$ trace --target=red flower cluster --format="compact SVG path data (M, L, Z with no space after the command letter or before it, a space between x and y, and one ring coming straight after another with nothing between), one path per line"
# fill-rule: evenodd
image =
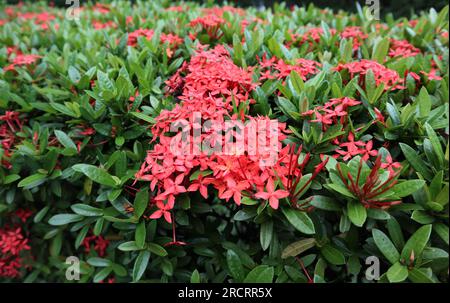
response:
M109 5L98 3L96 3L92 8L92 10L101 14L108 14L110 11Z
M300 36L300 44L302 44L306 42L308 42L311 44L314 42L319 44L321 37L324 33L323 28L319 27L314 27L316 28L311 28L307 30L304 34ZM330 29L330 33L331 35L335 35L337 31L334 29ZM294 34L293 39L294 37L296 41L298 38Z
M194 27L195 27L199 26L201 29L206 31L211 40L215 40L220 39L220 38L223 34L220 30L220 26L226 22L225 19L221 18L214 14L207 14L207 15L200 17L197 18L193 20L189 23L189 26Z
M355 50L359 48L361 44L364 39L367 39L368 35L363 32L359 26L352 26L350 27L346 27L342 33L341 32L340 37L343 39L352 39L353 43L353 49Z
M167 222L172 222L171 212L175 204L175 197L181 193L199 191L204 198L208 198L208 185L218 190L218 198L228 200L232 198L239 205L243 196L255 199L268 199L272 208L277 209L279 199L298 194L294 179L302 176L302 170L309 158L308 154L301 166L298 162L298 156L293 158L293 152L290 146L283 148L281 143L286 137L284 123L278 123L274 128L269 117L246 117L240 115L241 120L247 119L245 128L240 126L236 115L231 115L234 106L251 103L249 92L256 86L252 81L252 71L239 68L232 61L227 51L221 45L209 51L200 50L168 83L171 91L183 91L179 98L183 102L170 111L162 111L152 129L153 137L160 140L149 153L136 178L142 180L150 181L152 190L157 189L156 195L152 201L158 209L149 217L155 219L164 216ZM200 129L202 120L215 121L201 135L199 142L209 142L212 147L229 142L242 142L245 147L251 146L252 137L247 130L263 125L263 135L257 138L258 142L268 142L275 137L274 148L277 152L276 159L272 165L264 165L271 155L263 152L246 152L235 146L225 153L212 153L200 149L193 153L181 154L173 151L174 140L181 141L182 133L180 132L174 134L170 127L175 120L182 129ZM225 129L225 136L218 136L215 127L225 122L231 122L232 127ZM193 112L200 112L200 119L188 121ZM277 180L280 180L284 189L276 189Z
M294 41L299 40L300 45L308 42L311 46L315 43L319 43L321 38L324 34L324 31L322 27L313 27L315 28L310 28L302 35L292 34L291 36ZM369 36L363 32L360 27L356 26L347 27L339 34L340 38L345 39L352 39L353 43L353 49L355 50L359 48L363 40ZM329 31L332 36L337 35L337 30L333 28L330 28Z
M16 135L18 131L22 130L23 125L21 120L19 118L19 113L12 111L6 111L6 113L0 116L0 121L4 121L4 123L0 124L0 139L1 139L0 143L3 150L3 154L4 158L2 161L3 166L9 169L11 168L11 164L6 160L12 156L12 152L14 147L18 142Z
M92 22L93 28L97 30L109 28L117 28L117 24L115 22L111 21L104 22L97 20L93 20Z
M420 71L423 75L427 76L428 80L439 80L437 81L444 79L440 76L436 75L437 71L438 73L438 68L436 62L433 60L431 60L431 68L429 72L424 71ZM439 59L442 60L442 59L443 58Z
M179 12L184 12L182 11L186 10L186 8L182 6L172 6L167 8L166 7L166 11Z
M215 6L216 7L205 8L202 10L205 15L214 15L222 17L225 12L228 12L232 14L236 14L242 16L246 14L245 10L238 8L230 6L225 6L221 7Z
M109 241L104 238L100 235L99 236L91 235L93 236L88 236L84 238L82 244L84 247L86 255L87 254L89 254L92 248L97 252L98 256L102 257L105 256L109 243Z
M33 213L34 212L29 209L18 208L14 213L13 216L17 218L23 223L25 223L28 219L28 218L32 216Z
M391 39L390 42L391 43L389 51L389 56L392 57L405 57L403 58L415 56L421 53L420 49L419 49L415 47L406 40L401 40Z
M358 74L362 76L365 76L370 69L373 72L376 83L376 85L384 84L384 90L404 89L404 86L400 85L403 80L395 70L392 70L377 62L372 60L363 59L360 61L352 62L344 64L340 64L334 69L338 71L348 70L351 78ZM364 88L365 77L359 77L360 86Z
M340 143L339 146L344 148L347 150L343 150L339 149L335 152L339 153L333 157L337 158L342 155L344 161L346 161L357 155L362 155L362 160L367 161L370 156L375 156L378 154L377 150L373 150L373 141L371 140L366 143L362 141L354 141L354 135L351 131L348 136L348 142Z
M135 47L137 45L138 41L138 37L143 37L147 39L147 40L151 40L154 34L154 30L143 29L139 29L128 34L128 38L127 45ZM179 45L183 43L183 39L176 35L169 33L170 34L161 33L160 36L161 43L166 44L166 42L169 46L169 49L166 50L169 57L171 57L172 51L172 49L176 49Z
M314 114L316 118L310 122L316 122L321 123L324 131L329 127L326 126L335 124L339 122L343 125L346 123L348 115L348 107L354 106L362 103L346 96L342 98L331 99L326 103L322 106L318 106L311 110L307 111L302 114L304 116L310 116Z
M149 40L153 37L154 33L154 31L153 30L145 29L138 29L133 32L129 33L128 34L128 40L127 45L132 46L136 46L138 41L138 37L143 37Z
M55 20L56 18L55 16L47 12L37 13L32 12L29 12L25 13L18 13L17 17L21 19L28 20L34 19L34 23L39 26L43 29L48 29L49 27L49 22ZM58 28L59 24L55 24L55 28Z
M17 66L28 65L34 64L41 56L33 54L26 54L26 55L19 52L17 53L16 53L14 58L9 57L11 64L5 67L4 68L5 71L10 71L15 70L16 65Z
M301 58L297 59L295 65L290 65L285 62L281 59L277 60L276 56L269 59L266 58L266 54L264 54L262 60L260 60L261 72L261 80L268 79L284 79L289 76L292 71L296 71L300 76L303 80L307 80L310 76L315 74L319 72L318 68L322 65L315 61Z
M16 278L20 276L20 269L24 267L24 262L21 256L23 252L31 249L29 245L28 246L29 239L23 235L21 227L13 228L4 227L6 228L0 229L0 277L12 278Z

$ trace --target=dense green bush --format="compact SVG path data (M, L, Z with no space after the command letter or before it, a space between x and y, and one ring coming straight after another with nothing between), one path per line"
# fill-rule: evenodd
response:
M41 3L2 7L0 17L0 281L67 281L66 270L73 270L72 255L81 262L80 282L375 282L366 276L367 258L375 255L380 261L380 282L448 282L448 158L448 6L438 13L432 9L420 15L382 23L366 18L363 11L355 14L314 8L277 6L274 10L240 9L229 7L204 7L190 2L143 1L133 5L122 0L105 5L84 5L78 19L61 8L50 8ZM194 112L200 112L203 118L255 124L278 122L265 139L278 137L276 160L270 166L260 164L265 155L247 153L180 155L168 148L181 133L168 128L178 118L187 118ZM242 133L238 129L223 137L236 142ZM186 126L198 127L190 120Z

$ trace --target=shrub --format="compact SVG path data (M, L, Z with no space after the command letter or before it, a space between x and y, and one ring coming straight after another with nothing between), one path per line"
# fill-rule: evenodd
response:
M273 10L240 9L229 6L207 7L185 1L169 7L168 1L129 2L117 1L106 4L86 4L78 15L40 3L4 7L0 17L0 159L0 281L117 282L448 282L448 6L438 13L434 9L408 19L368 20L363 12L356 14L313 8L276 6ZM366 276L366 260L379 259L381 278ZM66 271L74 268L80 261L80 280L67 280ZM201 144L189 142L192 130Z

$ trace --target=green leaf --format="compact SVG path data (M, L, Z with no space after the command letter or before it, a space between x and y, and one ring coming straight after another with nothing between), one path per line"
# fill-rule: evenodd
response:
M296 71L291 71L290 76L290 80L292 84L294 89L296 90L297 94L300 94L304 89L304 83L302 79Z
M362 227L365 222L367 218L367 211L366 209L361 203L352 201L347 204L347 213L350 220L353 224L359 227Z
M158 256L163 257L167 256L168 254L166 250L161 246L155 243L148 243L147 245L147 249L152 253L153 253Z
M313 238L308 238L289 244L283 251L281 257L284 259L291 257L294 257L298 255L315 246L317 241Z
M265 265L261 265L256 267L255 267L247 276L244 281L244 283L271 283L273 282L274 272L274 268L270 266Z
M38 223L41 222L41 221L45 216L50 208L51 207L47 206L43 208L34 216L33 221L34 223Z
M141 250L134 264L132 276L133 281L136 282L140 280L146 269L150 258L150 252L145 250L142 251Z
M431 109L432 105L430 97L427 90L425 86L421 86L423 87L420 90L419 95L416 100L417 104L418 102L417 109L418 117L421 118L429 116Z
M372 57L372 59L377 61L382 64L383 64L389 49L389 38L385 38L380 40L379 41L375 46L373 50Z
M144 213L148 206L149 200L149 196L148 189L140 189L136 194L134 201L134 215L138 218L140 218Z
M352 198L354 199L355 197L348 189L343 186L336 184L332 183L330 184L326 184L325 187L328 188L329 188L347 197Z
M23 187L26 189L30 189L34 187L36 187L44 183L47 179L47 175L39 173L36 173L23 179L19 182L17 186L19 187Z
M50 225L57 226L63 225L80 221L85 217L77 214L59 214L51 217L48 222Z
M13 174L6 176L4 180L3 184L9 184L14 182L20 179L21 178L20 175L16 174Z
M408 271L407 267L403 265L399 262L397 262L391 266L387 272L387 276L388 280L392 283L397 283L402 282L408 278Z
M135 235L135 242L138 247L143 248L145 244L146 236L146 226L145 221L141 221L137 226L136 228Z
M409 239L406 243L402 251L401 256L402 260L408 262L414 250L414 258L418 258L421 254L427 243L431 234L432 225L426 225L419 228Z
M417 268L413 268L413 269L409 271L409 273L408 277L412 282L417 283L435 283L435 281L434 281L421 270Z
M427 134L428 138L430 141L432 146L435 153L438 158L438 161L441 167L444 165L444 153L442 149L441 144L437 135L433 128L427 123L424 124Z
M102 269L94 276L93 281L95 283L97 283L104 280L112 271L114 269L111 267L106 267Z
M268 248L272 240L273 230L273 221L269 220L262 223L260 229L260 241L262 249L265 250Z
M88 264L95 267L107 267L112 265L112 261L108 259L96 257L92 257L87 260L87 262Z
M54 130L55 134L59 142L66 148L76 151L77 149L76 145L68 135L62 131L58 130Z
M398 250L401 250L404 246L405 242L400 225L394 217L391 217L387 222L386 226L389 232L390 237Z
M325 244L321 249L321 253L324 258L329 262L334 265L342 265L346 263L345 260L345 256L342 254L343 253L331 245L329 244Z
M200 283L201 281L200 275L198 271L199 270L194 270L191 276L190 281L192 283Z
M235 282L242 282L245 276L243 266L239 257L233 250L228 250L226 256L227 264L229 271L230 274L233 278Z
M154 124L156 121L151 117L139 112L131 112L132 115L151 124Z
M298 109L297 108L292 102L287 99L283 97L278 97L278 103L280 104L280 108L282 109L285 114L294 119L294 116L291 114L294 113L298 113Z
M333 198L319 195L315 195L311 201L310 204L315 207L319 209L330 211L340 211L342 210L342 206L335 200Z
M396 194L394 195L400 197L405 197L410 195L414 193L425 185L426 182L423 180L409 180L396 184L392 189L392 191Z
M111 176L110 174L103 169L97 167L93 165L85 164L77 164L73 166L72 165L72 169L78 172L82 173L95 182L99 183L106 186L115 187L119 184L120 184L120 180L116 177Z
M305 213L301 211L296 210L289 208L282 208L282 212L286 217L291 225L292 225L299 231L306 234L314 234L315 232L314 225L312 221L309 216Z
M382 253L391 264L393 264L399 261L400 257L400 255L396 248L390 239L381 231L377 229L373 229L372 232L373 238L377 246Z
M233 216L233 220L238 221L245 221L252 218L256 216L256 212L254 209L246 208L241 210L240 210Z
M403 153L408 161L415 170L424 176L427 180L431 180L433 177L433 175L431 171L426 165L424 161L418 156L414 149L413 149L409 146L408 145L403 143L399 143L399 145Z
M433 229L446 244L449 245L449 227L442 223L438 223L433 225Z
M130 241L122 243L118 246L118 248L119 250L124 251L131 251L142 250L142 248L138 247L135 241Z
M77 214L84 216L92 217L95 216L102 216L103 214L103 210L98 208L93 207L89 205L78 203L80 204L75 204L71 205L71 209Z

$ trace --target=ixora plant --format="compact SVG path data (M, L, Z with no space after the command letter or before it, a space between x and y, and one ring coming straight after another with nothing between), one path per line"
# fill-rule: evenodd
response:
M269 9L202 6L193 2L153 1L113 1L106 4L86 4L68 18L65 10L40 3L1 6L0 24L0 282L304 282L308 283L343 282L448 282L449 204L449 148L448 7L397 20L388 15L383 22L367 18L364 8L353 14L309 7L288 7L278 4Z

